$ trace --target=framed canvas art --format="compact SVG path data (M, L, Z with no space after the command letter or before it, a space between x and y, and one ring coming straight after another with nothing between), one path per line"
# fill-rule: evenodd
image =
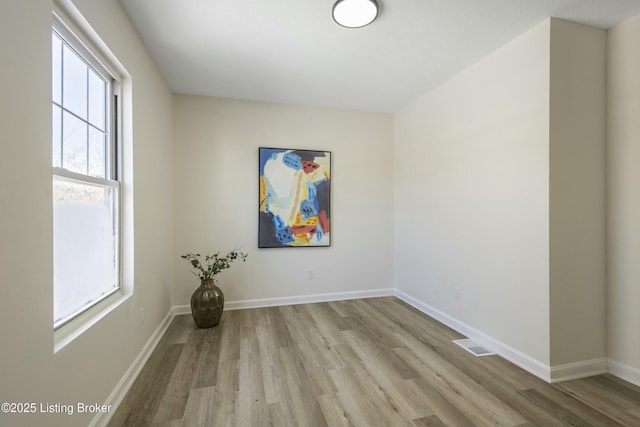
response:
M259 147L259 223L258 248L295 247L326 247L331 245L331 152L308 150Z

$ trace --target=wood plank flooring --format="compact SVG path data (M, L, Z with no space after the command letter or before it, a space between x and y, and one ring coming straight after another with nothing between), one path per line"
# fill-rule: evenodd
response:
M476 358L453 343L460 335L394 297L231 311L224 312L220 325L211 329L197 329L190 315L177 316L110 421L111 426L488 426L640 426L640 388L608 375L550 385L497 356Z

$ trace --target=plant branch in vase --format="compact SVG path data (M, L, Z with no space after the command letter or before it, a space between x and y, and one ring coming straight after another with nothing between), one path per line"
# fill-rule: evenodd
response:
M201 281L200 287L196 289L191 298L191 304L192 314L196 325L200 328L209 328L217 325L220 321L224 306L224 295L222 291L216 284L217 280L215 276L225 269L230 268L233 262L239 260L246 261L247 254L235 249L222 256L219 251L212 255L208 254L203 257L198 253L188 253L180 257L189 262L192 268L192 273L198 277Z

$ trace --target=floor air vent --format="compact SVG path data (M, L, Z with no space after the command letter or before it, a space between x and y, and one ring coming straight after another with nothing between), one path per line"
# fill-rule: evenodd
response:
M495 355L495 353L480 345L474 342L470 339L462 339L458 340L453 340L453 342L460 346L469 352L478 357L485 356Z

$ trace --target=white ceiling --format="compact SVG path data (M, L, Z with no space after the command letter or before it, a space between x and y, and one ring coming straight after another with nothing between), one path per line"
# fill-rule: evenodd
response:
M379 0L381 11L375 23L360 29L346 29L333 22L331 12L334 0L120 0L171 88L175 93L385 112L394 112L509 41L551 16L604 28L609 28L640 13L640 0Z

